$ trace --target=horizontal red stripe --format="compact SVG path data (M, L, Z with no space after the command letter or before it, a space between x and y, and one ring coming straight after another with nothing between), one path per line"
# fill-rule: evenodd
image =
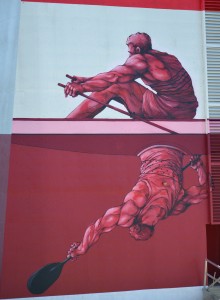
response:
M167 9L190 10L199 10L197 11L203 10L204 7L203 0L183 0L185 1L177 0L22 0L20 1L27 2L37 2L52 3L75 4L99 5L108 6L134 7L148 8Z

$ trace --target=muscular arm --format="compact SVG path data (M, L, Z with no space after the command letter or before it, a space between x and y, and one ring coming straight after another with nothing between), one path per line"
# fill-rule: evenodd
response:
M69 254L73 257L77 257L78 256L86 253L90 247L98 241L102 233L109 232L115 228L115 227L118 223L120 217L121 207L119 206L110 209L106 211L105 215L97 220L94 224L92 224L86 229L82 242L80 243L76 249L70 249L70 250Z
M118 83L128 83L140 77L147 69L147 65L146 61L143 60L141 56L137 55L134 55L136 56L130 58L122 65L120 65L111 70L111 71L103 73L97 75L83 83L82 86L85 92L92 91L100 91L107 88L113 84Z
M74 97L77 96L77 93L92 92L98 92L106 89L112 85L122 83L127 83L131 82L140 77L145 73L146 73L148 69L148 65L146 60L144 59L142 55L137 54L129 57L125 63L116 67L110 71L99 74L93 77L88 78L84 78L76 83L73 82L68 84L65 89L65 96L70 95Z
M95 223L90 225L86 230L82 241L75 249L70 249L69 254L70 255L74 258L86 253L90 247L96 243L99 239L102 234L105 233L112 231L117 225L124 227L129 227L130 222L129 221L133 222L135 216L130 213L126 212L125 214L124 210L123 212L125 204L121 206L115 207L108 210L106 212L103 217L99 218ZM139 210L131 203L130 206L133 206L133 210L134 214Z
M193 158L191 167L195 170L196 170L198 177L199 185L190 187L187 191L188 196L187 197L189 203L194 204L201 202L206 196L207 198L207 175L205 170L204 165L201 159L197 159L199 160L195 163L193 163Z
M141 209L145 205L146 193L146 188L142 183L138 183L133 189L130 193L128 193L122 205L108 209L105 214L94 223L89 226L86 230L84 234L82 242L79 244L73 244L73 245L68 254L74 258L76 258L81 255L85 254L91 246L95 244L99 239L102 234L112 231L116 226L119 226L127 228L131 226L134 222L135 217L138 215Z
M193 162L193 158L191 167L197 171L198 177L199 185L195 186L192 186L186 190L185 191L183 198L178 201L176 206L175 206L172 215L176 215L185 211L190 205L197 204L206 199L207 199L208 194L207 193L207 187L208 189L207 182L207 175L202 161L200 158L194 165Z

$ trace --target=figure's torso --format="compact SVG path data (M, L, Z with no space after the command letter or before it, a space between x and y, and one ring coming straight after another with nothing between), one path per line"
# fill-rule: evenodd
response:
M183 152L179 149L174 147L164 146L155 146L148 148L140 154L142 162L141 170L140 181L144 183L148 188L147 202L140 215L143 216L147 213L148 209L152 206L159 206L163 207L168 214L169 212L182 195L182 166Z

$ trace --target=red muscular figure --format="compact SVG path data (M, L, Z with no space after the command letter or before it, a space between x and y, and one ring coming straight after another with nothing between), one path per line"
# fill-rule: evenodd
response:
M75 259L81 255L85 254L91 246L95 244L103 233L109 232L117 226L128 228L131 236L137 240L148 240L153 234L155 226L159 221L165 219L169 216L181 214L191 205L199 203L207 197L206 173L203 164L198 155L191 156L191 167L196 170L198 175L199 185L184 189L182 185L182 174L183 176L182 163L183 157L185 153L181 150L177 148L168 146L161 145L159 146L153 146L146 149L139 154L142 162L141 170L141 174L137 183L133 188L126 196L122 204L118 206L111 208L100 218L93 224L88 227L81 243L74 243L69 250L68 255Z
M150 36L145 33L137 33L128 37L127 42L129 56L125 63L116 67L110 71L89 78L83 77L73 76L74 80L66 85L64 92L66 96L76 97L78 93L92 92L91 96L103 104L97 103L91 100L85 100L74 110L66 118L79 119L93 118L105 108L105 104L107 104L113 99L123 104L127 109L131 115L137 115L146 119L193 119L195 115L198 104L193 88L191 79L189 75L175 56L152 49L151 40ZM135 81L138 78L142 79L144 86ZM150 86L151 90L146 87Z

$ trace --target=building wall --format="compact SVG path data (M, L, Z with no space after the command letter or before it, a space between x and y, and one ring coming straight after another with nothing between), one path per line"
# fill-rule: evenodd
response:
M0 41L1 45L0 52L1 75L0 82L0 154L1 152L0 159L0 270L2 266L3 243L4 239L4 232L5 216L7 196L8 172L9 157L11 140L11 133L13 109L14 93L15 84L16 66L19 21L20 11L20 2L16 0L8 1L0 1L0 21L1 25L0 32Z
M71 243L81 240L87 227L101 217L109 208L121 205L126 195L139 180L141 163L138 153L149 147L176 147L184 151L183 166L189 163L192 155L199 154L206 169L208 171L206 123L206 97L204 67L203 30L203 15L200 1L192 1L183 3L158 1L153 5L149 2L123 3L81 3L70 1L59 1L55 4L44 1L21 1L21 12L17 1L15 6L17 19L20 11L18 52L13 52L13 59L17 55L15 96L10 98L10 104L14 99L12 137L9 125L6 133L11 141L5 144L6 135L2 135L2 147L7 146L6 156L10 148L9 175L4 187L8 192L4 192L3 204L7 202L6 218L2 209L4 234L1 280L1 298L32 297L26 285L31 274L46 264L64 259ZM41 296L72 295L88 298L110 297L130 299L140 297L171 299L184 291L184 299L200 299L202 291L204 260L206 256L206 225L209 221L209 195L204 199L200 198L185 211L177 216L172 216L172 211L156 226L154 234L148 241L137 241L131 238L127 229L118 226L111 232L102 235L97 244L76 261L66 263L60 278ZM181 122L166 120L144 126L141 121L133 121L124 118L108 109L98 116L102 120L82 121L66 121L65 116L79 104L82 98L72 101L64 98L62 89L56 83L66 81L65 74L74 72L88 76L110 69L127 58L125 43L127 36L137 31L146 31L151 35L154 47L177 56L191 76L199 105L195 119ZM191 187L200 185L196 171L189 167L183 173L182 187L185 191ZM9 124L11 119L12 104L7 112ZM4 9L9 7L4 0ZM14 30L19 27L13 22ZM15 75L14 65L10 68ZM183 290L176 287L189 287Z

